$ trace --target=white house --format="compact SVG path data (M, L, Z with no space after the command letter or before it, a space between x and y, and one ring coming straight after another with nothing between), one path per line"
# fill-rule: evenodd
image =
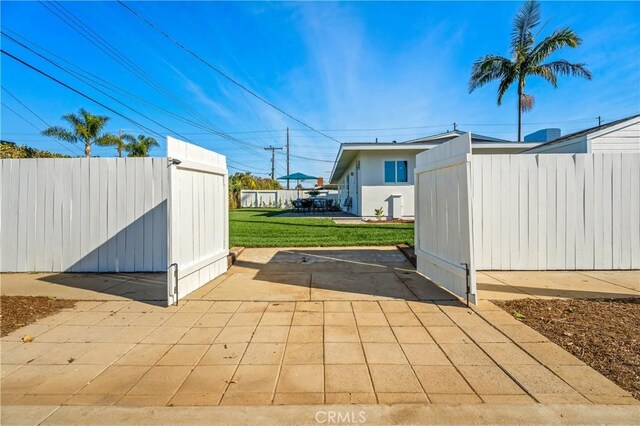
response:
M632 116L563 136L537 146L524 152L530 154L553 153L598 153L609 152L640 153L640 114Z
M338 153L331 176L330 183L339 185L338 201L342 210L363 217L375 217L375 209L382 207L386 218L399 218L414 219L414 172L416 155L463 134L464 132L456 130L399 143L342 143ZM518 153L538 146L541 142L513 142L472 133L472 145L475 154Z

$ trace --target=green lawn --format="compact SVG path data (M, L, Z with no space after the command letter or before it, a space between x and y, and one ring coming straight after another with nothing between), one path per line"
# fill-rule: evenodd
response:
M240 209L230 211L230 246L259 247L294 247L335 246L394 245L402 243L414 244L414 223L376 224L337 224L329 219L287 218L276 216L285 210L271 209Z

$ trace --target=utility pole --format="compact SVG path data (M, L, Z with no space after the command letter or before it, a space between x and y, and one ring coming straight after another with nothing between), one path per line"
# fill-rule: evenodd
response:
M456 131L457 129L457 124L455 121L453 124L453 130Z
M598 127L602 126L601 125L601 120L602 122L601 117L602 116L599 116L597 117L598 121Z
M287 126L286 131L286 165L287 175L291 174L290 173L290 142L289 133L289 129ZM287 179L287 190L291 189L290 188L290 181L291 180Z
M269 147L265 147L264 150L271 150L272 152L271 165L271 179L275 181L275 150L281 150L284 148L280 147L276 147L270 146Z

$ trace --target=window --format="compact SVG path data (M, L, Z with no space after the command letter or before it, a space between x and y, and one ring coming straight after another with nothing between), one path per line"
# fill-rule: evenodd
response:
M397 182L401 182L405 183L408 182L407 165L407 161L397 161Z
M404 183L408 182L408 161L384 161L384 183Z
M395 165L396 161L385 161L385 183L394 183L396 180Z

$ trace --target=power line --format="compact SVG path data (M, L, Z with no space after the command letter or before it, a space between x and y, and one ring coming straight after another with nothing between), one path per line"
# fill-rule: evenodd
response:
M322 162L333 163L335 162L332 160L326 160L315 158L290 154L290 157L295 158L302 159L310 161Z
M3 101L2 100L1 105L10 111L36 129L40 131L40 129L34 124L16 111L10 107ZM73 155L78 155L72 151L69 146L62 144L60 141L56 140L54 140Z
M210 128L215 130L211 132L229 139L227 135L215 126L204 116L167 90L158 82L151 77L141 68L136 64L130 60L116 48L92 29L86 25L70 11L61 4L57 2L44 3L40 1L41 5L51 12L74 30L117 62L127 70L135 75L152 88L159 92L173 102L177 104L188 113L194 116L205 129ZM260 146L236 139L234 143L238 143L248 145L253 145L257 148L262 148ZM87 85L86 81L82 81Z
M141 80L150 87L164 96L198 119L204 122L207 119L180 99L167 90L164 86L154 79L140 67L101 36L83 22L61 4L54 2L47 2L39 1L40 4L79 34L118 63L123 67Z
M185 136L178 133L169 128L161 123L131 107L125 103L107 93L91 84L84 81L83 82L90 87L91 87L109 98L128 109L138 114L148 120L168 131L180 137L188 140ZM26 49L30 51L65 72L70 73L64 68L35 51L17 41L11 37L3 33L6 37L19 44ZM158 131L156 134L160 134Z
M26 109L42 122L48 127L52 126L49 124L36 113L32 110L5 87L3 86L2 85L2 90L3 90Z
M91 101L117 115L129 121L135 125L151 133L155 134L161 138L164 136L152 130L125 115L76 89L30 64L3 49L0 49L0 53L4 54L25 66L50 79L77 94ZM39 128L12 109L3 103L3 105L9 109L21 118L33 126L36 130L40 130ZM250 166L243 165L250 168ZM228 161L234 161L229 159Z
M340 143L340 141L316 129L290 114L261 96L211 64L207 61L175 39L157 26L121 1L118 0L118 3L139 19L161 34L166 38L181 48L223 77L235 85L259 100L293 120L307 128L335 142Z
M3 101L1 101L0 104L7 109L12 112L21 119L29 124L36 129L40 131L40 128L38 127L32 122L10 107Z
M25 66L48 78L79 95L91 101L141 128L162 138L164 136L152 130L132 119L97 100L85 94L34 66L24 61L3 49L0 49L0 53L4 54Z
M186 140L189 141L187 137L169 128L139 112L93 85L77 74L60 65L54 61L37 52L9 35L0 30L1 34L12 41L50 63L96 90L144 117ZM215 128L210 128L205 124L198 123L167 110L165 111L177 118L194 126L209 130L209 133L213 133L242 147L251 147L261 149L262 146L247 142L229 135L222 131ZM115 86L103 80L106 83L119 89ZM154 105L146 101L147 104ZM124 90L120 89L121 93ZM126 91L124 93L130 93ZM163 110L163 108L157 107Z

